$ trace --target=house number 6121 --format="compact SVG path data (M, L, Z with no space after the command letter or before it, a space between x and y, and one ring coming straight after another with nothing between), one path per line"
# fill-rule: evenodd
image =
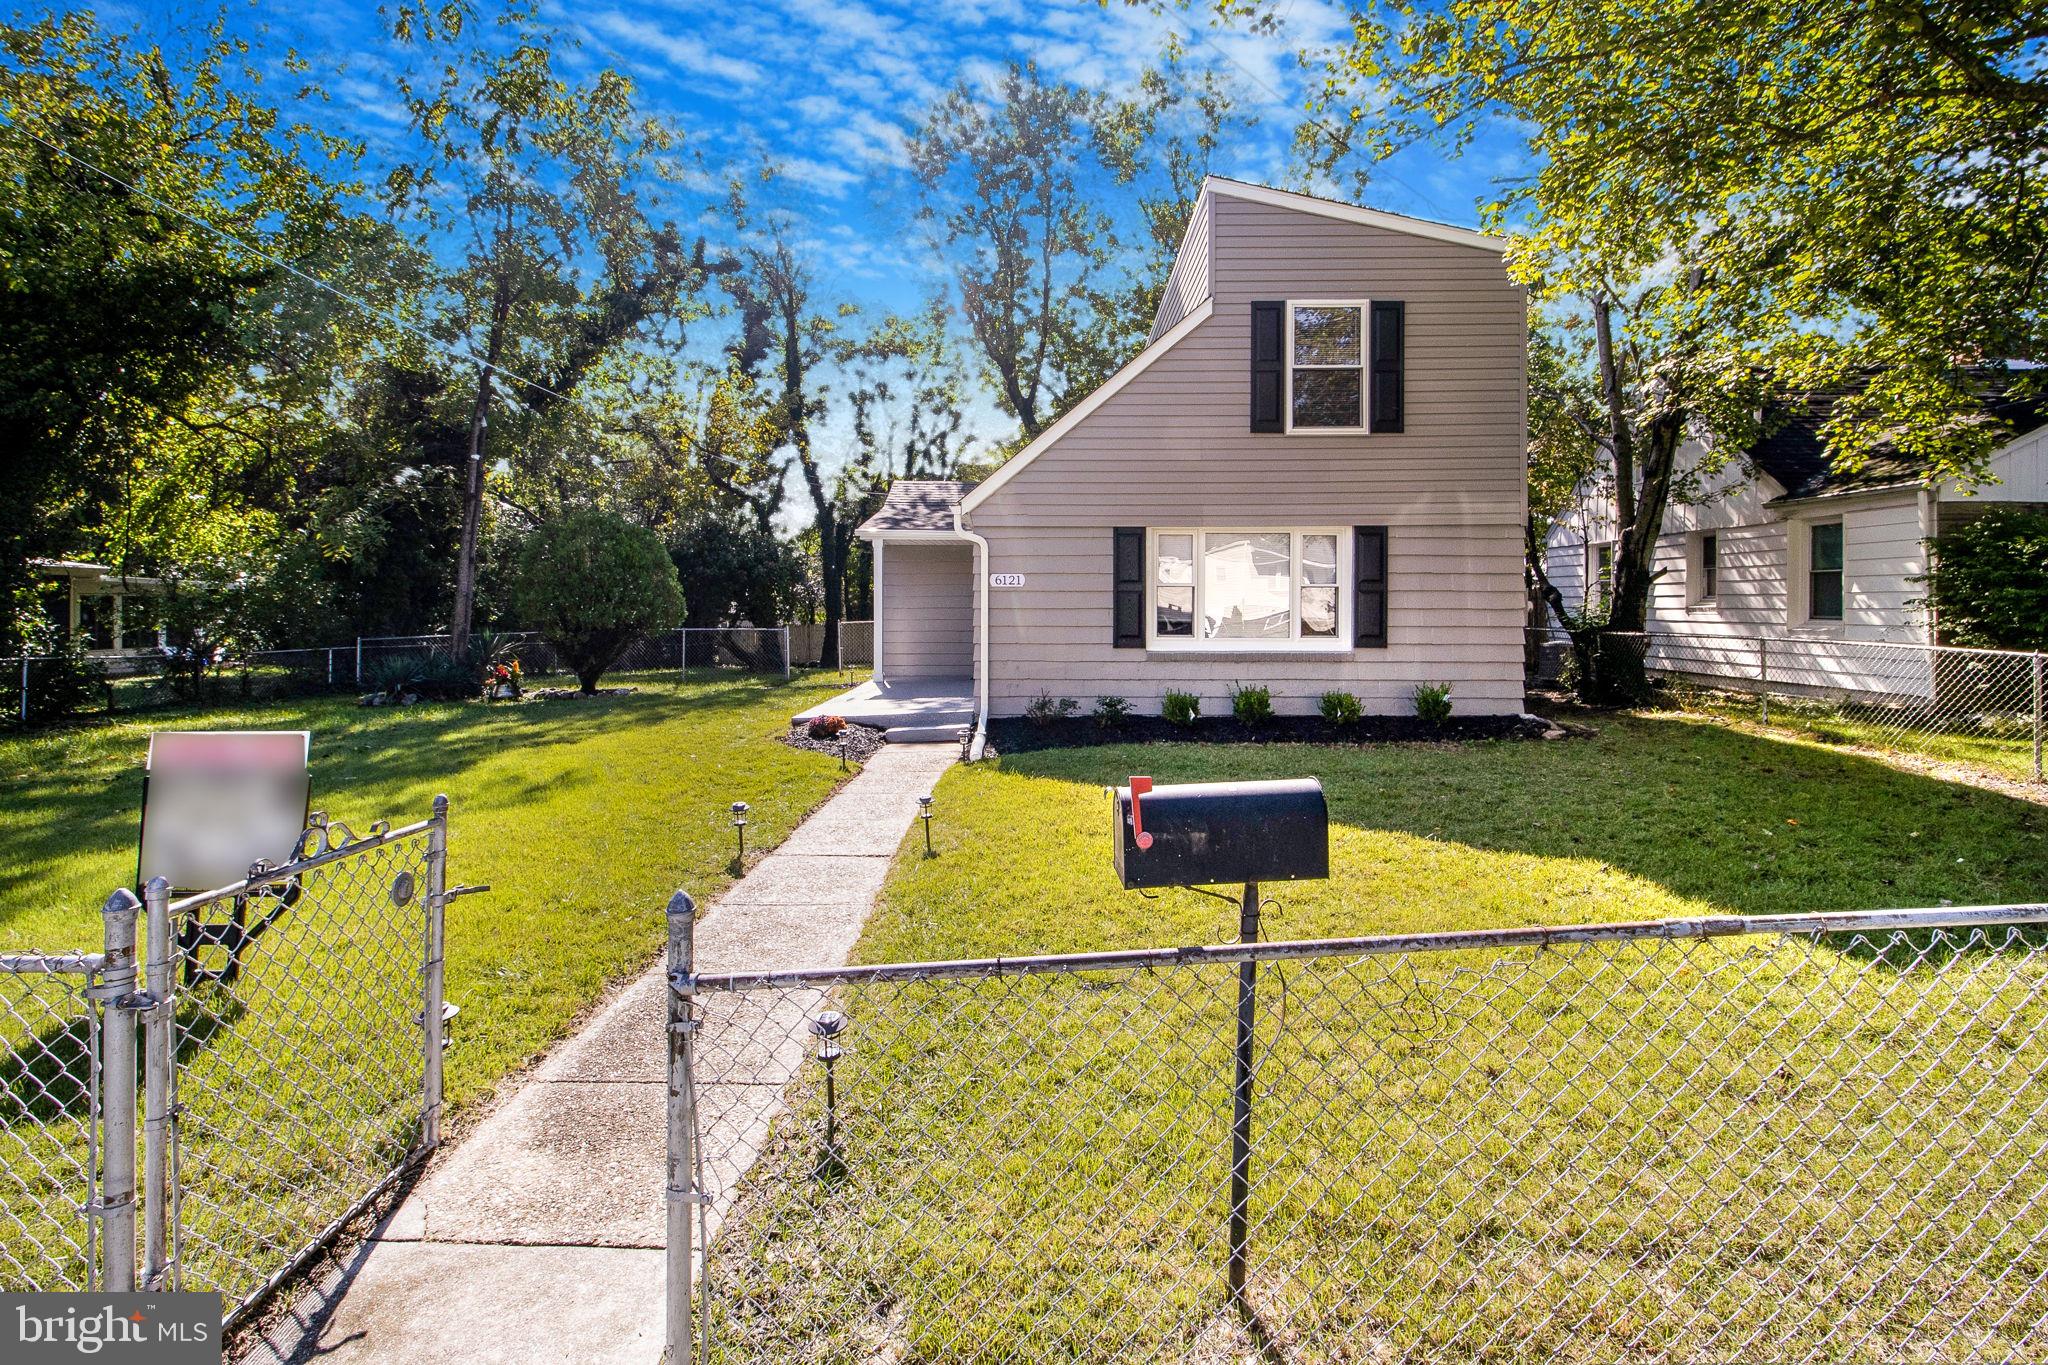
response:
M992 573L989 577L990 585L995 588L1022 588L1025 584L1025 575L1018 573Z

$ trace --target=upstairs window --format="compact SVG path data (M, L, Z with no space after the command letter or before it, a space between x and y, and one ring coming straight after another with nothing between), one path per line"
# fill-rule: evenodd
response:
M1288 418L1290 430L1358 431L1363 429L1366 361L1364 339L1365 302L1297 302L1289 304L1286 354L1288 358Z

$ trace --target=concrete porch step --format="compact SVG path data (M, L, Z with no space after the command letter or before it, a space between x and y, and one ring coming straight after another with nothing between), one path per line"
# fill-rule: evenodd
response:
M890 744L958 743L960 729L972 724L972 713L964 713L958 721L952 724L892 726L885 731L884 739Z

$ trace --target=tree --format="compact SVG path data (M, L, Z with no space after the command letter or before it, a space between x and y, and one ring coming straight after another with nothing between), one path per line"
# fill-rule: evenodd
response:
M747 515L707 510L672 530L668 548L682 584L685 628L704 629L735 625L744 620L757 625L770 625L784 618L781 611L792 571L791 552L774 534Z
M1084 177L1096 161L1090 125L1104 109L1101 97L1042 77L1035 64L1009 65L991 102L984 102L964 80L942 98L910 141L911 161L922 192L920 217L935 225L940 244L952 254L962 315L987 368L1000 408L1018 421L1025 439L1033 438L1088 391L1076 388L1071 371L1098 368L1080 358L1101 343L1089 333L1091 278L1112 260L1114 240L1110 218L1090 202Z
M422 155L391 171L385 193L394 216L420 224L457 255L435 324L474 357L477 372L469 408L451 637L465 641L473 622L478 549L485 509L487 438L496 404L529 429L557 420L593 367L628 341L670 340L711 267L700 242L686 252L674 230L650 221L638 187L673 143L667 127L636 112L631 81L608 67L579 82L558 74L551 34L529 0L505 6L486 27L470 3L435 5L416 0L392 11L393 36L427 58L424 75L404 74L399 87ZM564 445L558 439L505 445L511 458Z
M1345 120L1350 137L1304 137L1326 167L1360 156L1366 175L1379 158L1428 138L1463 147L1483 128L1525 130L1532 172L1504 184L1487 217L1523 228L1516 256L1527 278L1547 277L1556 263L1597 261L1609 282L1629 286L1677 255L1700 271L1704 290L1784 387L1808 389L1857 372L1866 378L1827 431L1838 463L1852 468L1878 445L1925 458L1941 476L1977 473L2003 433L1981 417L1980 362L2048 355L2048 193L2039 169L2048 156L2048 24L2038 6L1958 0L1868 0L1825 6L1702 5L1689 0L1458 0L1420 15L1398 0L1379 0L1358 17L1355 43L1332 62L1320 108Z
M245 44L228 34L224 17L184 35L183 55L100 32L87 12L0 27L0 143L11 173L0 180L0 443L8 452L8 477L0 482L0 612L17 601L29 583L31 557L75 553L79 543L100 538L165 459L182 460L191 505L191 475L213 467L192 455L218 441L232 417L197 407L204 395L241 386L254 353L245 323L253 298L278 278L256 251L297 259L316 247L336 217L334 187L315 177L303 155L309 146L340 157L345 147L284 122L252 93L257 77ZM0 650L14 645L12 612L0 620Z
M1932 563L1924 605L1930 608L1943 642L1957 645L2016 650L2048 650L2048 515L2023 506L2006 505L1988 508L1984 513L1934 537L1929 543Z
M680 616L684 605L675 566L653 532L608 512L592 509L565 516L530 535L518 554L515 597L523 618L535 624L576 675L584 694L594 693L599 679L632 642L648 631L671 626Z

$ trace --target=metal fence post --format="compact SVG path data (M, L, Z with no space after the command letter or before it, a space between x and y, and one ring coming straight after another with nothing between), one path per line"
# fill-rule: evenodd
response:
M428 832L426 918L422 979L423 1078L420 1147L427 1152L438 1146L443 1095L443 1028L444 950L448 797L444 794L435 796L431 826Z
M694 1085L695 982L694 965L694 901L679 889L667 905L668 949L668 1073L666 1182L666 1337L668 1365L690 1365L693 1339L691 1308L694 1246L693 1219L701 1196L696 1187L696 1121Z
M782 676L786 682L791 676L791 651L789 627L785 624L780 627L782 654ZM2037 715L2039 709L2037 704Z
M355 681L358 686L361 684L363 675L363 642L362 637L356 637L355 648Z
M143 1018L144 1113L143 1118L144 1162L142 1193L145 1220L141 1288L148 1292L169 1289L168 1213L170 1201L168 1150L170 1135L175 1000L169 907L170 889L166 879L157 876L144 887L145 921L145 984L152 1003Z
M2038 651L2033 654L2032 667L2032 775L2037 782L2043 779L2044 679L2044 655Z
M102 1049L102 1167L97 1205L102 1224L103 1286L107 1292L133 1292L135 1276L136 1033L132 1013L135 1007L137 914L141 903L125 888L114 891L103 904L104 966L96 995L103 1003L105 1014L100 1036Z
M1768 644L1769 638L1767 634L1760 634L1758 639L1761 715L1761 724L1769 725L1769 691L1770 681Z
M1227 1295L1230 1305L1243 1310L1247 1267L1248 1215L1257 963L1249 959L1239 963L1229 1200ZM1257 943L1259 935L1260 892L1256 882L1244 886L1241 908L1240 943Z

